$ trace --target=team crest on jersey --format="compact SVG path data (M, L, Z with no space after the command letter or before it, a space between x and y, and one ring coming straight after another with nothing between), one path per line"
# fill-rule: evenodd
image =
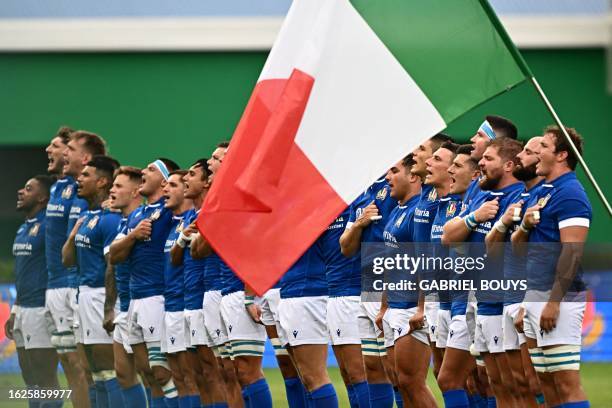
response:
M161 213L161 209L157 208L150 216L149 218L151 221L155 221L160 218Z
M72 185L68 185L62 192L61 196L63 199L67 199L71 198L73 191L73 187Z
M37 223L33 225L30 230L29 233L30 236L36 236L38 233L40 229L40 223Z
M395 224L395 227L398 228L400 227L405 217L406 213L402 213L402 214L398 219Z
M447 208L446 215L447 218L452 216L455 214L457 207L456 202L452 201L453 202L450 202Z
M385 187L381 189L377 192L376 199L379 200L383 200L386 198L387 194L387 188Z
M91 230L93 230L97 224L99 220L99 216L96 215L95 217L90 220L87 224L87 228L88 228Z
M432 202L436 200L437 198L437 191L434 189L432 189L428 196L427 200Z
M550 193L545 196L540 198L537 203L540 207L541 208L545 207L545 206L551 197L551 195Z

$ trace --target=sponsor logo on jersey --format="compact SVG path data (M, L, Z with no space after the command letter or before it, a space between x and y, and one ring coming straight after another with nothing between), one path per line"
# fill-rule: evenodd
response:
M161 215L161 209L157 208L150 216L149 219L152 221L156 221Z
M404 213L401 214L401 215L398 219L395 224L395 227L398 228L400 227L406 215L405 211Z
M431 202L435 201L437 198L437 191L434 189L432 189L428 196L427 200Z
M457 207L456 202L452 201L453 202L450 202L447 208L446 215L447 218L452 216L455 214Z
M67 199L71 198L73 191L73 187L72 185L68 185L62 192L61 196L63 199Z
M91 230L93 230L97 224L99 220L99 216L96 215L95 217L90 220L89 221L87 224L87 228Z
M388 192L386 187L384 187L377 192L376 197L377 200L384 200L386 197Z
M31 228L29 232L30 237L31 236L35 236L38 234L40 227L40 223L35 223Z
M550 193L545 196L540 198L537 203L540 207L540 208L544 208L548 202L551 197L551 195Z

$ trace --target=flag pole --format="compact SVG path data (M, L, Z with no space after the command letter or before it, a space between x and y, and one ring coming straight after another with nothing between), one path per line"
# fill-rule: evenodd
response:
M556 112L535 77L531 76L530 80L556 123L564 135L573 153L576 157L584 170L588 178L595 189L610 216L612 216L612 209L604 194L577 148L570 137Z

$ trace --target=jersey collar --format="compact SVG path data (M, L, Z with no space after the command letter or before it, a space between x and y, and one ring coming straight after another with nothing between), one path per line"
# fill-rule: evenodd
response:
M45 214L45 210L41 210L32 218L26 219L26 223L32 223L39 222L44 218Z
M574 171L570 171L562 175L555 179L550 182L546 182L541 185L544 187L550 188L555 187L567 181L572 179L576 179L576 175Z

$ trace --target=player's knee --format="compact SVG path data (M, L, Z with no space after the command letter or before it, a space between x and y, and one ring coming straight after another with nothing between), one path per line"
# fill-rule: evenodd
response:
M457 389L463 387L463 384L460 384L457 378L460 377L455 374L450 373L446 370L441 370L437 377L437 383L441 391L447 391Z
M361 361L357 362L352 362L355 364L349 364L345 367L347 380L352 384L363 382L365 379L365 372Z
M410 391L419 388L424 385L424 381L417 376L413 373L409 373L405 371L400 370L398 373L398 386L403 389Z

